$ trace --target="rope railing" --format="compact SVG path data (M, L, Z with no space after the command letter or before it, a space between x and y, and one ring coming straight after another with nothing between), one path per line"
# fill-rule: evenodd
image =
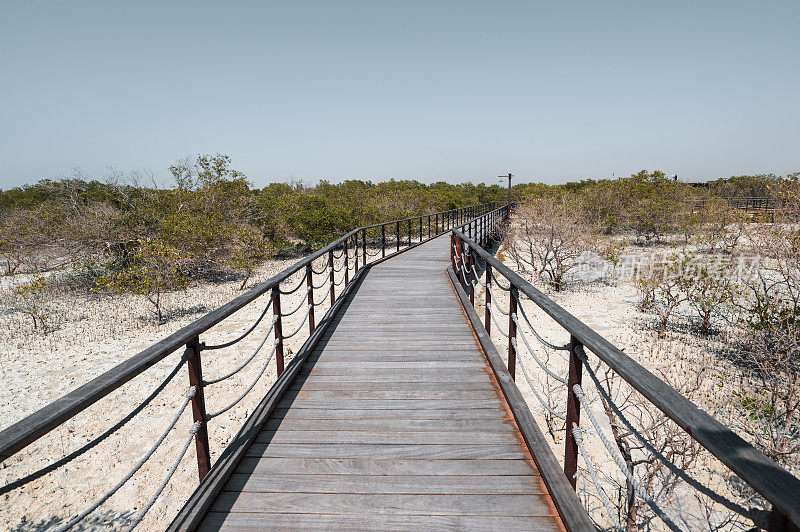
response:
M529 318L527 316L523 305L518 306L520 313L524 319L525 323L530 331L537 339L541 343L545 346L551 349L558 351L564 351L569 350L569 344L559 346L551 343L545 340L535 329L530 322ZM519 321L515 318L515 322L519 325Z
M293 264L269 279L253 287L228 303L196 320L69 394L0 432L0 461L4 461L156 364L183 346L187 348L179 363L128 415L76 450L36 471L22 475L0 488L0 494L11 496L15 490L45 476L89 451L118 431L148 406L173 381L181 367L187 367L192 394L186 398L182 413L191 402L194 421L186 444L178 452L163 481L148 502L141 501L139 514L129 523L129 528L136 527L155 503L185 457L192 439L196 441L198 470L201 481L208 473L211 466L209 446L209 423L228 413L252 394L273 363L279 380L284 368L284 351L287 340L300 336L295 342L306 343L319 340L314 334L316 327L331 322L331 312L341 307L340 299L371 265L442 234L455 226L455 220L466 220L470 214L491 212L489 207L479 209L465 208L426 215L355 229ZM258 344L251 347L243 358L237 358L234 368L222 371L212 378L204 378L201 363L201 352L232 348L253 334L260 330ZM214 344L202 342L200 336L214 333L213 328L236 312L254 303L266 294L269 299L259 308L257 318L233 339ZM226 388L213 386L223 382L242 384L242 392L231 402L213 412L206 412L206 392L217 393ZM120 488L101 494L90 507L68 521L77 523L98 508ZM264 362L246 382L241 382L246 369L262 354L267 343L273 344ZM123 481L127 482L143 467L138 461ZM269 325L259 329L271 308L272 316ZM285 332L285 320L292 318L292 330ZM157 444L167 437L162 434L153 441ZM143 464L156 451L147 451ZM320 322L315 310L325 312Z
M266 331L262 340L249 357L241 364L236 368L228 373L218 378L214 379L204 380L202 385L206 386L215 384L224 381L238 373L246 367L255 357L259 352L270 336L278 320L278 316L274 316L271 324L268 330Z
M216 350L226 348L237 343L246 337L255 330L270 308L274 298L274 294L272 294L259 317L251 327L244 333L235 339L221 344L211 345L201 344L201 350Z
M567 384L567 379L555 373L551 370L536 356L535 351L530 345L527 340L524 334L518 335L521 337L530 355L543 371L552 378L561 383ZM518 345L516 339L512 339L512 343L514 348L518 350ZM513 320L518 323L517 319Z
M197 389L196 387L191 387L185 396L185 400L176 410L176 412L166 429L159 437L151 447L129 471L117 484L107 491L86 509L63 525L58 528L56 532L63 532L70 529L89 515L95 511L118 491L121 487L129 481L134 475L153 455L176 425L186 408L195 396ZM145 511L150 509L146 507Z
M584 444L583 440L582 431L578 425L573 425L571 430L587 469L598 494L606 510L616 529L620 532L624 530L620 523L612 506L598 478Z
M604 401L626 427L652 455L665 465L674 474L695 489L715 502L744 517L752 519L753 515L749 510L709 488L691 476L667 458L653 446L645 436L640 433L627 418L601 383L595 372L587 362L585 351L581 348L579 355L586 371Z
M298 285L292 289L287 291L285 291L279 288L279 293L282 295L290 295L297 291L298 290L303 286L306 280L306 278L304 274L300 279Z
M589 419L597 435L605 448L615 463L635 490L637 494L651 509L667 527L675 532L680 532L680 528L674 523L656 503L647 491L635 477L617 448L606 436L594 414L582 389L579 384L574 384L572 388L574 393L578 398L583 408L583 411Z
M611 411L641 445L639 449L664 465L671 473L714 503L755 522L760 527L764 521L763 510L749 510L706 486L666 457L627 418L605 389L586 360L587 349L660 412L665 421L671 419L692 439L771 504L773 522L800 524L800 500L790 495L800 493L800 481L664 382L651 373L543 294L483 248L486 243L495 241L496 232L486 234L478 228L466 224L451 231L451 276L462 291L465 304L484 308L485 323L474 317L487 333L497 329L494 341L507 346L509 375L514 379L514 369L519 366L528 385L543 411L565 422L567 435L565 443L564 473L574 490L576 485L578 453L582 455L589 476L597 489L597 494L617 529L619 524L587 452L592 448L583 444L587 434L580 429L580 414L586 415L604 449L619 468L637 498L670 530L679 530L678 525L659 505L626 465L618 450L605 434L589 403L579 379L584 368L607 408L603 410L611 422ZM566 410L560 413L549 401L550 388L541 393L519 355L522 344L545 376L567 385ZM535 328L522 303L535 305L571 335L567 345L557 345L546 340ZM530 333L545 349L568 352L569 375L562 376L537 355L537 351L527 337ZM496 286L509 293L508 311L498 305ZM479 260L486 278L481 283L475 266ZM475 294L477 285L485 288L482 298Z
M305 303L306 305L306 298L311 290L307 288L306 290L299 299L297 304L291 311L287 312L281 312L280 315L282 317L287 317L292 315L302 308Z
M74 451L62 458L40 469L6 485L0 488L0 496L19 488L63 466L87 452L112 435L125 425L144 409L153 399L161 393L177 374L186 362L186 358L182 356L180 361L161 383L141 402L128 414L108 429L101 434Z
M272 349L264 364L256 377L240 396L223 408L217 411L206 415L206 420L210 420L228 411L235 406L245 398L265 373L276 351L277 347L280 343L279 339L275 339Z

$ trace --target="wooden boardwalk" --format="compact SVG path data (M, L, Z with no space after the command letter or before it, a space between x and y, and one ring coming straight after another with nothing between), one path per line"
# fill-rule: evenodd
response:
M491 530L563 530L558 515L492 371L483 354L445 272L448 262L449 238L443 236L373 267L326 333L205 516L199 530L309 529L313 528L404 530L470 529Z

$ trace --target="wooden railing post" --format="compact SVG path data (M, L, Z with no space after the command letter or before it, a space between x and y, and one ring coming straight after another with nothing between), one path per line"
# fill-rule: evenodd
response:
M363 265L366 266L368 257L367 252L366 233L366 229L363 229L362 232L363 255Z
M275 354L276 360L276 370L277 376L280 376L284 370L284 354L283 345L282 324L280 292L279 285L273 288L273 314L276 320L274 329L276 344Z
M511 376L515 381L516 355L516 349L512 342L516 339L517 333L516 323L513 319L516 318L519 293L517 287L511 286L509 293L509 304L508 341L508 369Z
M334 285L335 277L334 263L333 252L332 248L328 253L328 266L330 270L329 282L330 284L330 306L332 307L335 301L335 283Z
M190 385L195 387L195 394L191 401L193 417L194 422L199 422L200 426L195 436L199 481L203 480L210 470L210 450L208 436L201 363L199 338L195 337L186 345L187 353L187 363Z
M400 223L398 220L396 223L396 252L400 252L400 242L401 238L400 229Z
M349 281L349 253L347 240L345 240L343 244L344 246L343 251L344 265L343 265L345 281L343 289L348 285Z
M451 233L450 238L450 253L451 265L454 272L457 276L458 273L456 269L455 254L455 243L456 239L455 235Z
M385 238L385 225L381 225L381 249L382 257L386 257L385 247L386 243Z
M308 292L307 297L307 302L310 307L308 319L309 319L309 334L313 334L315 327L314 295L313 278L313 269L311 263L306 265L306 276Z
M484 326L487 332L487 334L491 335L491 316L489 308L491 304L491 294L490 290L491 284L491 266L487 260L485 270L486 278L485 285L486 283L485 298L485 305Z
M785 515L778 509L773 506L770 514L767 532L797 532L800 528L789 520L787 516Z
M576 489L576 482L578 451L578 447L571 429L580 425L580 402L573 389L576 384L580 385L582 381L582 361L578 351L582 349L581 343L571 334L569 346L569 368L567 390L567 400L565 452L564 471L572 487Z
M467 256L467 266L469 275L468 279L469 287L469 291L470 301L474 309L475 293L475 286L474 282L475 280L474 265L475 259L471 249L470 249Z
M357 232L354 236L354 274L358 272L359 266L359 249L358 240L358 236Z

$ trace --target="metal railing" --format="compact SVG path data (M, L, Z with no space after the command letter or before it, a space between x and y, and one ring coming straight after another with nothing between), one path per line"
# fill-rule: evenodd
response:
M615 527L620 528L607 497L587 456L580 425L583 410L613 462L617 464L638 496L669 529L680 529L638 483L617 449L604 435L598 421L588 408L582 380L585 372L603 402L638 440L637 444L646 449L680 479L713 501L771 531L796 530L800 522L800 479L795 477L631 358L581 321L554 302L485 250L473 231L454 228L451 234L451 274L466 294L472 306L484 311L483 331L488 337L495 328L502 339L497 351L506 351L508 371L513 379L518 367L522 370L525 380L546 414L565 423L564 474L575 490L579 455L583 453L587 470ZM748 510L705 487L655 449L614 404L609 390L604 387L589 363L592 357L601 361L666 417L675 422L683 431L771 504L773 509L766 520L763 510ZM569 343L557 345L543 339L524 311L523 296L546 314L570 334ZM544 396L550 390L537 390L524 363L518 355L527 352L546 377L567 396L562 411ZM538 357L527 337L553 350L566 352L568 359L568 373L561 376ZM507 308L499 306L496 296L498 292L508 293ZM476 296L477 287L483 288L483 302Z
M493 211L495 204L484 204L428 214L355 229L219 308L207 314L71 392L0 432L0 462L3 462L183 347L184 351L172 370L141 403L116 423L77 449L35 471L19 477L0 488L0 496L12 492L60 468L88 451L119 430L154 400L186 365L188 375L188 390L177 407L175 416L164 432L152 439L156 443L117 484L79 514L67 517L61 529L69 529L100 507L148 461L175 427L182 413L191 404L193 422L178 457L152 498L130 522L128 529L135 527L142 519L166 486L193 439L196 447L198 475L201 483L212 467L209 440L209 422L237 406L260 382L274 359L276 379L280 378L286 367L287 339L301 346L318 339L315 330L322 321L329 320L338 307L341 298L372 263L381 261L445 233L454 227ZM204 378L202 364L202 352L231 347L255 333L258 327L261 339L250 355L234 368L215 378ZM216 344L207 344L200 339L216 325L263 296L268 296L257 319L244 333L230 340ZM206 392L238 374L258 358L263 363L251 381L243 383L244 389L233 401L213 412L207 412ZM297 322L288 329L286 319L291 317Z

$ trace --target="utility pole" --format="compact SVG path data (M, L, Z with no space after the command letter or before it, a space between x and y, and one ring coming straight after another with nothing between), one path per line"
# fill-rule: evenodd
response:
M506 177L508 178L508 204L511 205L511 182L513 175L510 171L507 175L505 175L497 176L501 178Z

